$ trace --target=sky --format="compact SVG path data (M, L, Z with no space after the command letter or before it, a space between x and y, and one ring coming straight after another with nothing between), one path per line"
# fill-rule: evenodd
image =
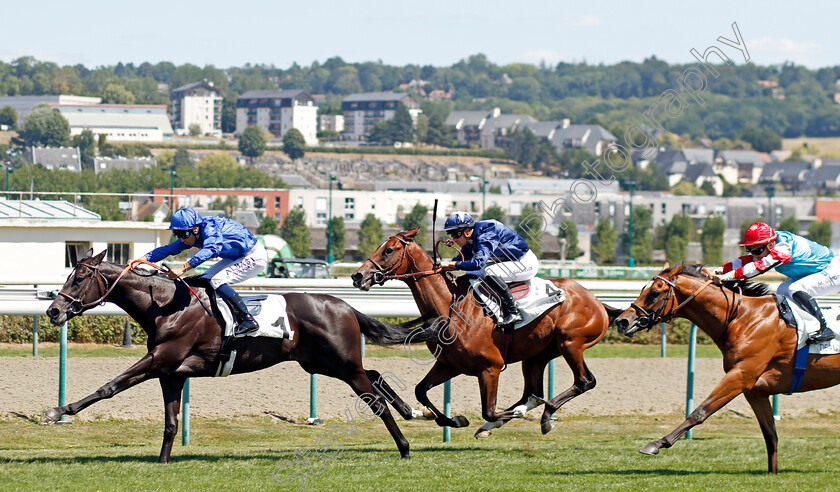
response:
M491 62L501 65L518 62L555 64L560 61L613 64L624 60L639 62L652 55L670 63L693 63L692 48L702 53L714 44L725 51L736 64L744 63L747 56L757 65L779 64L789 61L812 68L839 65L840 61L836 48L840 46L840 2L790 1L602 1L579 2L527 0L426 0L419 2L369 0L227 1L207 0L200 2L150 0L127 2L81 0L73 4L49 0L38 2L17 2L13 8L0 6L5 19L0 47L0 60L9 62L23 55L64 65L82 64L89 68L117 64L168 61L177 64L213 65L219 68L257 64L287 68L293 63L304 65L338 56L349 62L379 61L391 65L421 64L447 67L473 54L484 53ZM746 45L746 55L717 40L721 37L737 41L732 25L736 24Z

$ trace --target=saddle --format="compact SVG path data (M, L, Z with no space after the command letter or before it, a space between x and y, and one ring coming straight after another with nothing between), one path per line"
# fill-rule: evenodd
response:
M527 325L561 303L565 300L565 291L556 287L553 283L541 278L535 277L526 281L509 283L508 287L512 294L523 319L514 326L514 330ZM501 305L497 296L489 287L485 286L481 278L470 278L470 286L476 299L482 306L487 315L498 321L502 316Z

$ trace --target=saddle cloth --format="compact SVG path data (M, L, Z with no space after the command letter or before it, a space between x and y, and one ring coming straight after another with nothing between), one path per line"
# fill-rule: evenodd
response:
M241 296L248 309L259 325L259 330L246 336L293 339L294 333L290 325L286 311L286 301L284 295L265 295L261 296ZM235 323L229 307L226 302L222 301L217 304L223 319L224 336L231 336Z
M820 328L819 321L809 313L801 308L796 302L789 298L785 298L786 303L795 320L797 329L798 337L797 350L805 346L810 335L818 332ZM836 338L825 342L815 343L810 346L809 353L814 353L827 355L840 353L840 339ZM821 307L822 313L829 328L833 330L835 334L840 333L840 321L837 320L840 315L840 306ZM779 302L780 310L783 303Z
M523 319L513 327L517 329L527 325L547 311L560 304L565 300L565 291L557 287L549 281L538 277L535 277L524 282L516 282L508 285L519 309ZM501 317L501 305L497 294L488 287L482 285L482 278L471 278L470 283L475 297L482 305L486 313L498 322Z

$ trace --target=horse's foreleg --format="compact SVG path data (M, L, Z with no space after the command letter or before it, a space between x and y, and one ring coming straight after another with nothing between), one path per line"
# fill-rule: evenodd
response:
M702 423L710 416L748 388L745 387L744 381L748 379L755 381L757 377L750 378L740 370L733 367L724 377L705 400L689 415L687 419L668 435L647 445L639 451L644 454L653 455L658 453L661 448L669 448L691 428Z
M406 459L410 458L409 444L397 425L384 400L385 399L374 386L367 373L362 370L362 372L357 373L353 379L345 380L354 391L370 408L374 414L382 419L385 425L395 442L402 457Z
M182 392L186 378L182 376L168 376L159 379L163 394L165 415L165 426L162 446L159 459L159 463L168 463L170 460L171 449L178 430L178 417L180 409Z
M453 419L448 418L431 403L427 394L430 389L462 373L461 372L440 361L436 361L427 375L419 382L415 388L415 395L418 401L434 414L436 423L442 427L447 426L456 428L469 426L469 422L467 418L461 415L457 416Z
M151 352L146 355L124 372L97 390L92 394L76 402L60 407L55 407L43 413L47 419L54 421L60 420L63 415L74 415L85 408L98 401L109 398L135 385L152 377L152 368L154 364L154 357Z
M403 400L399 396L391 387L387 381L389 372L383 377L378 371L372 370L366 370L366 374L379 394L389 402L398 412L404 419L409 420L413 419L413 409ZM400 380L393 376L400 388L405 390L405 386Z
M777 448L778 438L775 426L775 421L771 403L767 394L757 394L753 391L745 391L744 395L754 412L759 423L765 442L768 455L768 471L773 474L778 474L777 453Z
M572 386L547 402L541 420L541 430L544 435L553 429L553 424L551 420L552 415L561 407L566 403L574 398L595 387L596 383L596 379L585 363L583 355L583 349L581 345L570 343L561 344L560 351L571 370L574 378Z
M500 427L515 416L512 410L501 412L496 411L497 396L500 367L493 366L484 370L479 376L479 384L482 406L482 417L487 421L475 434L475 438L488 437L492 429Z
M524 383L524 388L522 398L505 410L505 414L509 414L513 417L523 417L531 410L537 407L544 402L544 391L543 387L545 366L550 359L556 356L555 352L546 356L544 352L539 355L523 361L522 368ZM475 437L480 438L484 438L489 437L494 429L499 428L511 419L504 419L495 421L488 421L476 432Z

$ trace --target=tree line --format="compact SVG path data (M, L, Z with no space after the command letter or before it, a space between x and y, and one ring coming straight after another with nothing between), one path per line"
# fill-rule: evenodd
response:
M103 66L91 69L79 64L67 67L25 56L0 65L0 95L31 95L68 94L102 97L105 103L144 104L169 104L169 90L203 79L212 82L223 94L222 131L235 131L235 98L250 90L299 89L326 96L321 112L339 113L342 96L360 92L406 90L418 93L441 89L451 95L451 101L421 101L425 114L447 114L452 110L489 110L497 106L507 113L528 113L542 122L567 118L576 123L628 124L637 120L665 90L677 88L676 81L689 65L669 64L653 56L640 62L592 65L585 62L531 65L522 63L499 65L491 62L484 54L475 54L447 67L410 65L394 66L376 62L347 63L338 56L304 66L296 63L285 69L266 64L224 68L165 62ZM709 81L703 104L690 105L682 116L666 121L665 128L677 134L698 137L735 139L749 124L787 138L802 136L840 136L840 114L833 100L840 74L840 65L813 70L789 62L781 65L758 66L753 63L715 66L721 76ZM407 90L399 87L414 82Z

